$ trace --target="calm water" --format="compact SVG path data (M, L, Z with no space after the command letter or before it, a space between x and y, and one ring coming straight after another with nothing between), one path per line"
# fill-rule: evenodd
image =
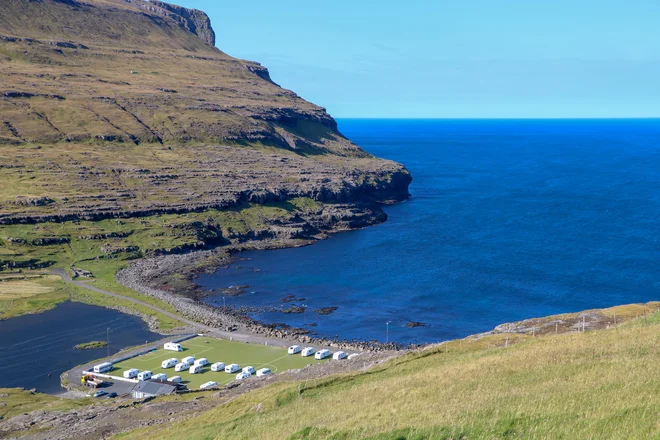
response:
M56 393L62 391L59 377L61 373L80 364L106 356L108 349L77 350L73 348L76 344L99 340L106 340L109 333L109 352L113 354L126 347L160 339L162 336L149 331L145 323L139 318L112 310L73 302L64 302L52 310L36 315L26 315L21 317L0 321L0 350L3 355L3 361L0 367L0 387L23 387L27 389L36 388L39 392Z
M372 154L405 163L414 177L409 202L385 208L390 220L383 225L343 234L306 248L246 253L241 256L252 258L198 280L208 288L248 283L251 293L227 300L228 304L280 306L283 295L294 294L309 306L305 316L268 313L257 317L265 321L317 325L311 329L324 335L385 340L388 320L390 339L405 342L442 340L488 330L500 323L531 317L657 299L660 280L660 120L580 121L457 121L341 120L340 130ZM319 316L311 310L328 306L340 307L333 315ZM427 327L405 328L406 321L423 321Z

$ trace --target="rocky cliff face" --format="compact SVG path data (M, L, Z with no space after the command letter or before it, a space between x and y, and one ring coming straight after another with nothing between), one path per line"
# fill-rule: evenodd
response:
M133 0L127 0L139 7L153 13L170 18L178 23L182 27L188 31L196 35L209 45L215 46L215 33L211 26L210 18L204 12L194 9L189 9L159 1Z
M410 175L401 165L373 157L341 135L333 118L323 109L274 84L266 68L253 62L232 58L214 47L214 33L205 13L157 1L129 0L40 0L10 0L0 8L0 169L0 180L7 182L0 194L0 223L94 219L196 211L212 208L225 209L244 203L284 202L292 197L306 196L322 202L386 202L406 198ZM45 200L49 203L25 203L31 200Z

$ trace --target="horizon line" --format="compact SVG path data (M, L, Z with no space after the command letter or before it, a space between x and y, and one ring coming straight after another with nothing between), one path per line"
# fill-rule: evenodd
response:
M660 120L660 116L652 116L646 117L642 116L636 117L561 117L384 117L360 116L361 117L350 116L344 117L340 116L332 116L335 119L371 120Z

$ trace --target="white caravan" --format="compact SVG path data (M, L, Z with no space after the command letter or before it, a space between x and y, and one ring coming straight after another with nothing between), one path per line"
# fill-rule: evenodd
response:
M341 351L337 351L332 356L334 360L340 360L345 359L347 358L347 354L345 352Z
M162 361L161 366L161 368L166 369L174 367L178 362L179 361L175 358L172 358Z
M197 374L202 372L203 368L201 365L194 365L189 368L189 373L192 374Z
M186 362L184 362L177 364L175 367L175 371L178 372L182 372L187 370L190 368L190 364Z
M293 345L288 348L288 354L291 355L297 354L301 352L301 347L298 345Z
M138 376L139 372L139 370L137 369L130 369L128 370L123 372L123 376L124 378L133 379Z
M301 352L301 356L304 357L308 357L314 355L315 351L314 352L314 348L310 347L305 347Z
M218 372L224 371L225 367L225 363L223 362L217 362L211 365L211 371Z
M329 350L325 349L319 350L321 351L316 352L315 357L316 360L321 360L330 357L332 354Z
M154 374L150 371L142 371L144 372L140 372L137 377L139 379L137 380L145 381L150 379L153 375Z
M200 389L206 389L215 387L218 385L217 382L211 381L205 383L200 386Z
M240 365L236 364L231 364L225 367L225 372L228 373L234 373L240 370Z
M256 372L256 376L259 377L269 375L271 374L271 370L268 368L262 368Z
M164 349L166 350L179 352L183 351L183 349L181 345L177 343L172 342L168 342L164 344Z

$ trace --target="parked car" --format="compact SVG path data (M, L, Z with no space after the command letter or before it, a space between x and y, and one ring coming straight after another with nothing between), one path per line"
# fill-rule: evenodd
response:
M109 393L103 390L99 390L93 394L93 397L98 398L103 396Z
M106 398L110 399L113 398L115 398L119 395L115 392L110 392L112 393L107 394Z

